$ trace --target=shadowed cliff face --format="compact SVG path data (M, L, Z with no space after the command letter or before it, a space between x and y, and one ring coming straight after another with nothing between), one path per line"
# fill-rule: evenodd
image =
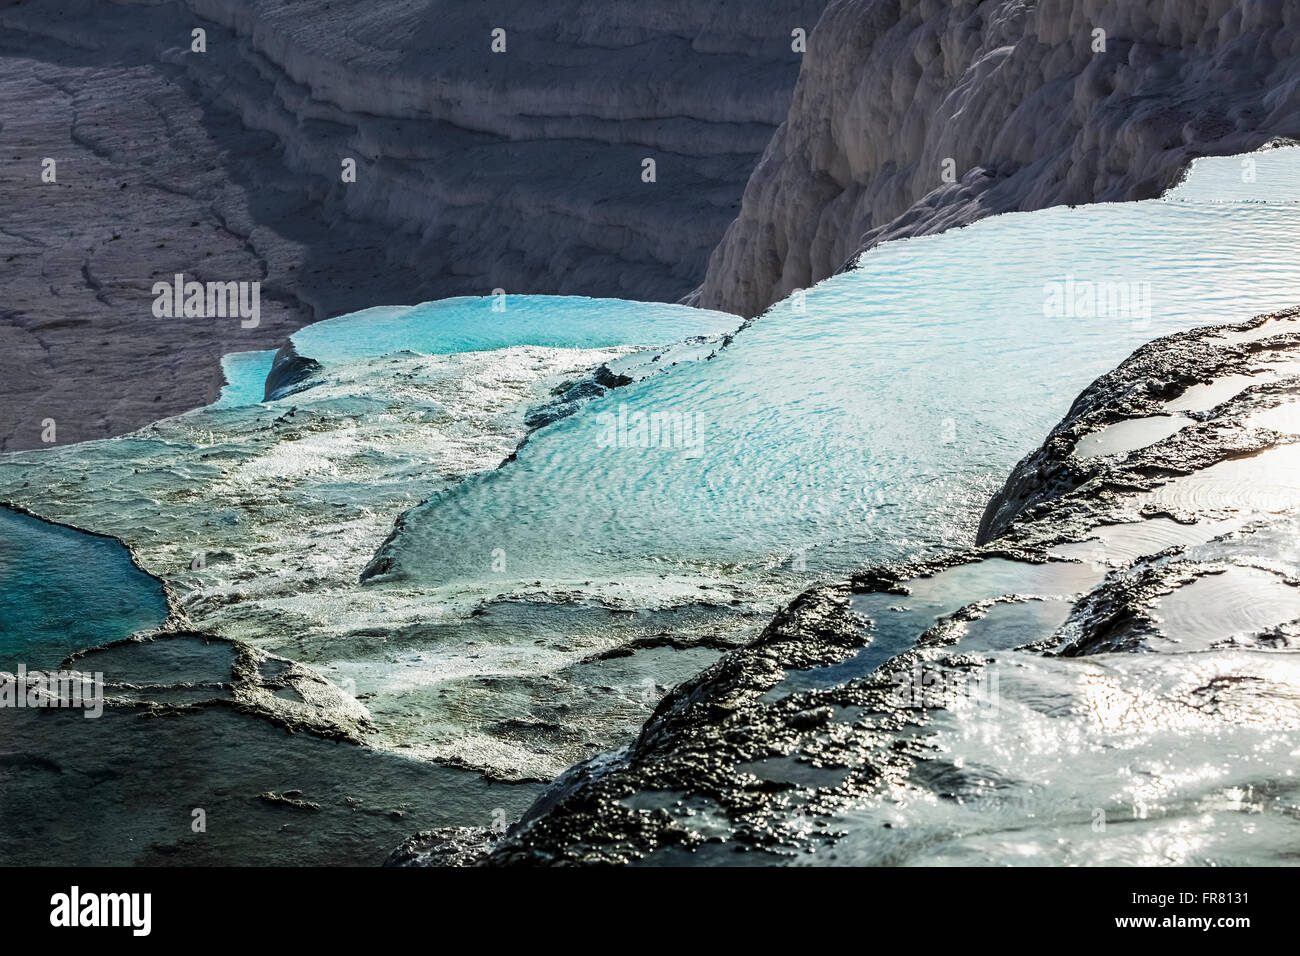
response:
M140 3L35 0L0 4L0 240L4 298L0 305L0 450L41 447L46 418L56 421L58 445L120 433L214 399L222 381L216 359L225 352L274 348L305 323L369 306L490 292L607 295L643 300L676 300L701 281L708 255L733 217L753 166L786 111L802 55L792 49L791 30L812 30L825 0L759 4L561 0L543 6L511 3L199 0ZM262 309L257 328L220 318L158 319L152 313L152 284L180 273L199 281L260 281ZM46 157L57 161L55 182L40 179ZM205 29L205 53L192 50L194 28ZM356 160L355 182L343 182L343 160ZM656 161L654 182L642 179L647 157ZM492 51L496 28L504 29L504 52Z
M792 292L837 272L871 246L888 239L932 233L991 214L1064 204L1149 198L1171 185L1194 156L1248 151L1275 136L1300 136L1300 8L1280 0L1257 2L1161 0L839 0L830 4L812 37L791 107L746 189L740 214L711 258L707 276L695 299L702 306L752 316Z

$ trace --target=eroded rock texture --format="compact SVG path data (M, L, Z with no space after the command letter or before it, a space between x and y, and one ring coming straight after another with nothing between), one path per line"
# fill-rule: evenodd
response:
M812 37L788 117L776 134L747 186L740 214L712 256L698 304L747 316L844 268L866 249L888 239L934 233L990 214L1062 204L1153 198L1174 183L1192 157L1252 150L1274 136L1300 136L1300 8L1284 0L1187 2L1178 0L838 0L829 5Z

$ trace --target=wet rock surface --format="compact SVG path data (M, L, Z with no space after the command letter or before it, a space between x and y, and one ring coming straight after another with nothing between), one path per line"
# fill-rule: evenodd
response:
M166 630L76 652L62 666L85 673L104 673L107 699L147 713L173 715L209 706L226 707L265 719L291 732L307 732L323 738L358 742L370 718L363 705L305 666L245 644L193 631Z
M287 342L276 351L264 388L264 401L275 401L293 394L307 386L309 380L322 371L322 365L314 359L298 354L292 342Z
M1300 427L1300 308L1234 326L1201 329L1153 341L1085 390L1042 446L1022 462L990 505L980 546L929 563L864 569L850 580L812 588L779 614L753 643L731 652L665 696L632 745L572 767L509 830L434 830L410 838L390 864L736 864L977 862L1237 863L1281 860L1294 833L1299 794L1288 778L1293 735L1300 726L1300 671L1290 653L1300 626L1300 498L1292 454ZM1082 438L1122 421L1169 412L1173 404L1188 424L1149 445L1081 459L1073 451Z
M368 716L362 705L301 665L242 644L191 631L174 629L89 649L62 662L66 671L102 675L105 707L96 720L74 709L7 709L4 716L5 740L0 752L0 810L10 837L0 855L5 866L28 862L30 847L40 845L44 865L378 865L384 857L380 847L391 845L415 824L430 827L464 819L470 807L490 803L519 813L536 793L536 787L491 787L478 775L366 749L354 743ZM421 798L431 790L446 788L454 796L432 807Z

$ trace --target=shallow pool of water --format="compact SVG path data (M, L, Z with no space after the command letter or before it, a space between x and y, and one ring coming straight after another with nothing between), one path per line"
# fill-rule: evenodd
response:
M50 523L0 507L0 670L13 671L20 662L30 669L55 667L74 650L126 637L136 630L156 628L166 620L167 607L160 583L134 565L125 547L117 541Z
M655 596L674 572L713 577L784 569L822 574L971 541L984 502L1020 456L1033 449L1087 383L1155 335L1278 309L1300 299L1300 152L1279 150L1261 155L1259 181L1225 188L1225 169L1241 170L1237 159L1203 159L1185 183L1163 199L999 216L942 235L886 244L865 255L855 269L777 305L747 327L717 357L620 390L536 436L509 467L465 481L412 512L387 554L401 579L432 587L454 584L493 591L489 555L498 548L520 573L552 585L588 582L602 593Z

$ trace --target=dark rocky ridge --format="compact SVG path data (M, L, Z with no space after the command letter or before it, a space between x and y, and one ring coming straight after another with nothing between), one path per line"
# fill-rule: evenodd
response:
M304 388L309 379L322 370L321 364L314 359L300 355L291 341L281 346L276 352L264 385L264 402L280 399Z
M1081 460L1072 453L1080 438L1107 425L1162 413L1165 403L1185 393L1190 388L1236 374L1252 374L1259 359L1300 347L1300 308L1256 319L1240 327L1211 327L1175 333L1144 345L1113 371L1103 375L1083 391L1040 447L1020 462L987 507L979 531L979 543L1025 539L1047 517L1059 522L1079 502L1097 499L1123 506L1121 496L1150 488L1172 475L1189 474L1231 457L1258 453L1286 439L1254 435L1241 428L1235 420L1292 392L1292 384L1262 381L1215 409L1187 413L1191 422L1173 437L1136 451L1117 463L1109 456ZM1270 321L1280 328L1276 335L1235 344L1217 341L1216 334L1261 328Z

